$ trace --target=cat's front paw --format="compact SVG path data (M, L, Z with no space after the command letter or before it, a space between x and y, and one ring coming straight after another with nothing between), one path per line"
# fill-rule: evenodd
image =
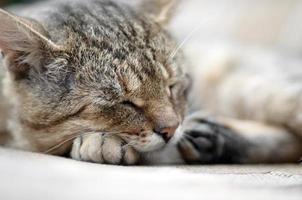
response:
M139 159L139 154L130 146L126 144L122 139L117 136L113 135L107 135L103 133L95 133L87 135L80 136L74 140L71 152L70 154L73 159L84 161L99 163L111 164L120 165L133 165L137 163Z
M218 122L216 122L203 116L198 117L198 115L190 119L187 123L184 129L184 137L179 141L178 146L180 152L185 162L189 164L206 164L229 163L240 163L244 156L244 144L247 142L242 138L235 132L229 128Z

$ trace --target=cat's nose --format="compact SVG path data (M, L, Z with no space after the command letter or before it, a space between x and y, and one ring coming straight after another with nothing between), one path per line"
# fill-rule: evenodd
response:
M169 141L173 136L175 132L179 125L179 123L176 124L172 126L164 127L160 127L154 128L154 132L159 135L164 139L167 144Z

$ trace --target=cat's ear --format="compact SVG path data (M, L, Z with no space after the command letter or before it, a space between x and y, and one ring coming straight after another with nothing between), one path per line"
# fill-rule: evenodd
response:
M47 38L47 33L44 29L42 25L37 22L33 20L21 18L13 15L1 9L0 10L0 49L4 55L5 60L9 71L11 71L17 77L19 77L26 73L32 67L39 67L44 59L43 56L51 51L55 51L61 48Z
M150 14L155 20L157 22L162 25L164 25L168 23L171 19L172 18L175 11L176 7L180 1L181 0L144 0L144 2L141 6L144 11L150 13Z

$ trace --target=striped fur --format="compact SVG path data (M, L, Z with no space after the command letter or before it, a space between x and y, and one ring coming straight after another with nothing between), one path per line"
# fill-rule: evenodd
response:
M0 108L4 114L0 114L1 126L0 132L9 133L14 137L8 145L23 149L59 155L70 154L74 159L111 164L133 164L140 162L152 164L159 163L244 163L296 161L302 153L301 141L292 133L301 134L300 110L293 112L293 108L287 104L292 99L299 104L299 93L295 96L287 96L287 88L276 84L277 91L269 91L272 86L266 76L253 76L253 73L242 65L218 63L204 70L193 73L199 96L193 99L199 109L207 110L211 115L199 114L182 122L186 112L188 91L190 84L188 72L189 68L180 50L176 52L177 44L166 30L164 26L172 15L177 0L138 0L129 2L124 0L93 0L85 2L79 1L49 2L38 4L20 11L18 18L4 11L0 11L0 47L4 55L2 92ZM249 83L256 83L257 77L262 80L260 87L264 96L275 95L276 99L270 108L268 101L247 101L251 96L244 95ZM156 129L177 127L181 122L171 142L167 143ZM271 74L276 78L282 73ZM287 83L286 78L280 78Z
M47 3L42 5L44 9L37 9L33 12L26 11L31 15L9 18L10 14L3 12L0 17L8 26L0 26L4 36L0 37L0 41L6 41L8 46L2 46L7 73L5 80L5 98L14 97L14 101L10 101L14 115L8 119L8 128L15 138L22 136L22 140L27 141L27 145L15 144L19 148L45 152L61 155L67 153L70 148L70 143L49 151L53 147L65 140L87 132L113 132L132 144L138 151L148 151L164 146L165 142L154 130L158 128L178 125L185 112L185 91L189 85L185 69L180 54L170 60L170 55L177 44L154 17L154 13L145 12L140 4L130 4L104 0L84 2L79 1ZM28 57L32 50L16 51L10 49L11 41L31 44L33 40L37 45L37 50L42 53L35 57ZM19 30L18 19L28 23L35 21L34 25L39 25L37 32L43 28L43 33L29 35L27 27L36 27L28 24ZM60 47L56 49L50 48L42 39L42 34L52 43ZM14 40L14 34L22 36L22 41ZM12 68L20 69L17 77ZM10 37L4 37L11 29Z

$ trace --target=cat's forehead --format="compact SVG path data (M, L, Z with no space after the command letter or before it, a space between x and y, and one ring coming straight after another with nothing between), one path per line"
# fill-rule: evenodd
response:
M103 86L107 84L112 85L118 85L130 92L137 90L146 90L146 88L151 88L155 91L161 87L161 85L166 85L170 79L175 79L181 72L177 64L178 63L166 62L156 57L151 49L143 49L130 52L124 49L117 49L110 51L101 51L97 48L92 49L88 48L82 48L83 52L79 53L80 56L78 60L79 63L75 63L77 76L78 77L85 82L91 82L98 83Z
M53 14L50 18L54 18L57 23L51 35L55 38L60 35L65 32L65 40L69 40L72 43L80 44L84 49L86 44L87 48L93 47L110 51L114 49L117 56L123 56L123 52L130 52L135 51L136 48L145 49L155 49L163 51L171 51L171 39L158 23L157 23L149 17L145 13L139 12L135 9L125 4L120 4L109 1L93 1L93 4L74 4L61 6L60 11Z
M82 50L78 49L79 53L79 62L76 70L77 74L77 80L89 87L89 90L99 93L99 91L107 91L102 96L106 96L110 99L117 99L121 96L127 94L140 96L143 100L145 96L149 98L159 96L166 92L166 88L170 80L178 76L181 73L177 64L178 63L166 62L168 55L155 55L158 51L150 49L141 49L137 47L134 51L130 52L127 49L116 46L111 49L109 46L114 44L108 44L109 50L101 50L98 48L85 47Z
M175 48L175 44L173 40L160 26L145 16L139 14L129 8L110 3L103 2L98 6L92 8L81 5L77 7L77 12L71 8L65 8L69 16L65 24L71 38L72 50L72 56L75 58L72 63L81 80L85 82L91 82L98 83L103 86L107 84L110 87L116 87L116 91L121 91L121 86L131 91L140 89L144 91L151 88L155 93L163 83L169 79L175 77L179 71L178 66L174 61L170 61L169 57ZM85 12L84 17L80 13Z

